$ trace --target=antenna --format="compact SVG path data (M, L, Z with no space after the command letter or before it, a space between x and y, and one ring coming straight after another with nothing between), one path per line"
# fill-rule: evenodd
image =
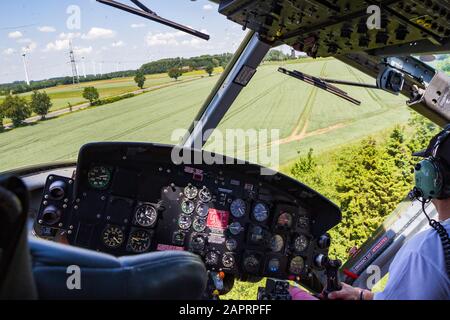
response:
M27 66L26 59L26 54L24 53L23 52L22 57L24 66L25 76L26 82L28 86L30 86L30 82L29 77Z
M78 71L77 67L74 53L72 43L72 41L69 42L70 46L70 60L72 68L73 80L73 84L78 83L79 85L79 78Z

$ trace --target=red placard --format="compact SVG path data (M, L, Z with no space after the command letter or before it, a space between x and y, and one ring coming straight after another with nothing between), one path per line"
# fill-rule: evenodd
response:
M225 229L228 227L229 217L230 213L227 211L210 208L208 211L207 225L209 228L216 229Z

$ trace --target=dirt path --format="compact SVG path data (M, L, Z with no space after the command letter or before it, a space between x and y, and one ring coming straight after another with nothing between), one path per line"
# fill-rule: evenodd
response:
M182 80L166 84L159 85L121 94L117 96L119 97L124 96L131 93L135 95L169 87L183 83L186 83L201 79L203 77L199 76L198 77L194 77L186 80ZM86 109L90 107L90 103L85 103L73 106L72 109L68 108L61 109L50 112L47 114L46 119L51 119L69 113L81 110ZM29 124L34 123L42 119L40 116L34 116L27 119L23 122ZM13 128L13 124L4 124L4 130L8 130Z

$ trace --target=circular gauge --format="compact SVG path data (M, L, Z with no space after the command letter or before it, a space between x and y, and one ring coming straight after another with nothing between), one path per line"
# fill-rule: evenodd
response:
M156 223L157 219L157 213L156 209L152 206L147 204L146 204L139 206L136 210L135 215L135 219L137 224L143 227L150 227L154 225Z
M217 265L219 261L219 255L218 253L214 251L211 251L206 254L205 261L206 264L212 266Z
M189 199L191 200L196 198L198 194L198 189L194 186L190 184L189 185L185 187L184 191L184 195Z
M208 188L204 187L199 191L199 198L201 202L207 203L211 201L212 199L212 195Z
M202 218L195 218L193 222L193 229L197 232L203 232L206 228L206 220Z
M269 210L266 204L262 203L257 203L254 208L253 211L253 216L255 220L259 222L263 222L268 219L269 214Z
M201 217L205 217L207 216L209 211L209 207L208 205L204 203L199 203L196 209L196 213Z
M192 224L192 219L188 216L184 215L181 215L179 218L178 223L179 227L184 230L186 230L190 228Z
M285 213L280 214L277 220L277 226L281 228L289 228L292 226L293 218L291 214L284 212Z
M307 237L302 234L295 238L294 243L294 247L295 251L300 252L301 252L307 249L309 244L309 241Z
M279 235L274 235L271 240L271 242L270 247L273 252L279 252L283 249L284 245L284 239Z
M235 263L235 259L232 253L225 253L222 258L222 263L225 268L231 268L233 267Z
M238 245L237 241L235 239L231 238L232 239L228 239L225 244L227 249L227 250L232 251L236 250Z
M274 258L270 260L267 267L269 271L270 272L275 273L279 271L280 269L280 260L276 258Z
M309 221L308 217L302 216L298 218L297 225L298 227L303 229L307 229L309 225Z
M259 269L260 264L260 260L254 255L248 255L244 260L243 265L245 270L250 273L257 273Z
M246 204L244 200L240 199L235 199L231 204L230 206L230 210L232 215L237 218L240 218L244 216L246 212Z
M123 243L124 239L124 234L122 230L119 227L115 226L108 226L103 232L102 239L104 244L109 248L117 248Z
M206 245L206 241L204 237L199 235L197 235L193 237L191 241L191 246L192 250L196 252L200 252L203 251Z
M195 205L193 201L189 200L184 200L181 205L181 208L182 212L189 215L192 214L195 209Z
M236 235L238 235L243 229L240 223L238 222L234 222L230 224L228 228L231 234Z
M88 182L91 187L95 189L105 189L109 184L110 183L112 174L111 175L111 170L107 168L102 166L97 166L99 167L94 167L89 170L88 175Z
M293 274L301 274L304 268L304 260L302 257L298 256L297 256L292 259L290 264L289 271Z
M137 231L133 231L130 235L129 242L129 246L133 252L137 253L141 253L146 251L149 249L151 240L150 237L150 233L145 230L135 230Z

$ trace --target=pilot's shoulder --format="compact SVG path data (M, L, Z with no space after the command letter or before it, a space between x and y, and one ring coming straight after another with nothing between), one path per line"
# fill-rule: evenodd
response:
M412 252L417 253L424 256L428 256L429 253L436 252L436 245L441 243L441 241L436 231L430 227L414 236L408 240L404 247L404 253ZM448 232L449 231L450 225L447 223L444 225Z

